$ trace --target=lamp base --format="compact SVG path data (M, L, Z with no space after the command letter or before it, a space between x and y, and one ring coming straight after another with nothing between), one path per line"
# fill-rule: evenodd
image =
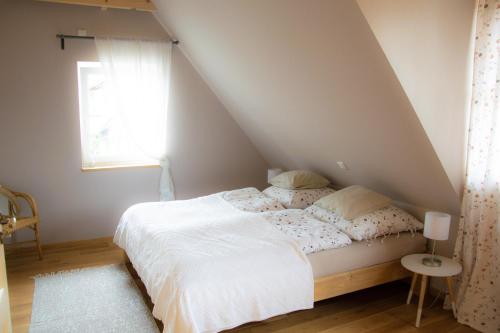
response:
M433 257L426 257L422 259L422 264L426 266L433 267L439 267L442 265L442 261L440 259Z

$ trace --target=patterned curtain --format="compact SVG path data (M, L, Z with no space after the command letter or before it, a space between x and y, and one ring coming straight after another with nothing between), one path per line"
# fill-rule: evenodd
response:
M468 139L466 185L464 193L458 236L453 257L463 265L463 272L458 279L457 302L457 310L458 321L483 332L500 332L500 143L499 72L500 0L479 0L477 9L472 94Z

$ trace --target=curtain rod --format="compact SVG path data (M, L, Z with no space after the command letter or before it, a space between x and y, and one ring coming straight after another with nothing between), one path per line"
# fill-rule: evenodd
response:
M56 37L60 39L60 42L61 50L64 50L65 48L65 39L95 39L95 36L85 36L73 35L57 34ZM178 40L172 40L172 44L176 45L180 43L179 42Z

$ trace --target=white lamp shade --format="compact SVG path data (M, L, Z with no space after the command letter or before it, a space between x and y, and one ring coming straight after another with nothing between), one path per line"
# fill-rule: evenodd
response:
M424 233L424 237L435 240L448 240L449 232L451 217L449 214L438 212L426 212L425 217Z
M283 170L279 168L271 168L273 169L268 169L267 176L267 180L269 184L271 180L272 179L277 176L283 172Z

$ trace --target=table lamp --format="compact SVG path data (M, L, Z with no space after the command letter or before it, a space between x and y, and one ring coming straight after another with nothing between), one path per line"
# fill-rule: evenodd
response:
M427 266L434 267L440 267L442 263L440 259L436 258L435 253L436 241L441 240L447 240L448 238L451 218L449 214L438 212L426 212L425 217L424 231L423 235L427 238L433 240L432 252L432 256L423 258L422 263Z
M269 184L271 180L271 179L277 176L283 172L283 170L279 168L271 168L273 169L268 169L267 174L267 180Z

